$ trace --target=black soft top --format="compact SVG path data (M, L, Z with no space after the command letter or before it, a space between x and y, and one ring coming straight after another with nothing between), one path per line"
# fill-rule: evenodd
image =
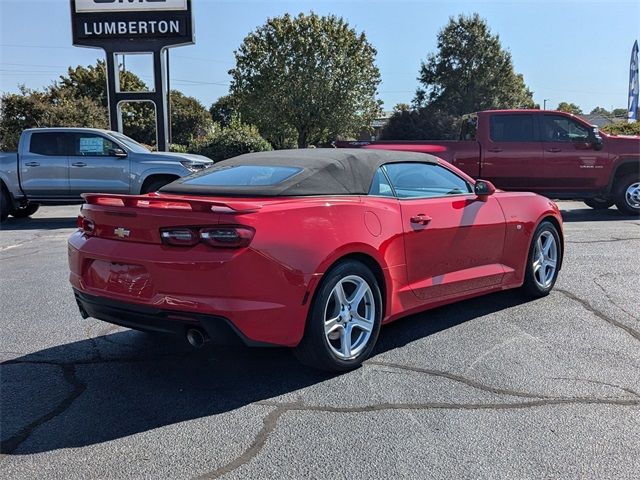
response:
M381 165L390 163L409 162L438 163L438 159L432 155L422 153L364 149L335 149L297 149L245 154L219 162L203 171L184 177L165 186L160 191L166 193L194 195L249 196L296 196L319 195L364 195L368 193L376 172ZM295 168L297 172L276 183L265 185L206 185L206 176L238 166L270 166Z

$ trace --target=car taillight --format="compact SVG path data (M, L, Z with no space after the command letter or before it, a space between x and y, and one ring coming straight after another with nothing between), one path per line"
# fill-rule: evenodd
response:
M180 246L192 246L199 243L199 238L198 233L188 228L177 228L175 229L167 229L161 230L161 237L163 242L169 245Z
M254 234L254 230L246 227L220 227L218 228L207 228L201 229L199 233L202 242L213 247L232 248L239 248L248 246L253 238Z
M78 229L87 234L93 233L95 227L94 223L81 215L80 214L77 218L77 225Z
M163 229L160 232L163 243L174 246L193 246L199 243L218 248L240 248L248 246L251 242L255 232L252 228L241 226L224 226L220 227L209 227L205 228L195 227L169 228Z

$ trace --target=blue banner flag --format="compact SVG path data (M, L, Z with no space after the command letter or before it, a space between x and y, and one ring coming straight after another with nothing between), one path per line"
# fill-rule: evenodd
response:
M639 49L637 39L633 45L630 64L629 91L628 106L628 113L627 115L629 123L636 122L638 113L639 86L638 69L638 55Z

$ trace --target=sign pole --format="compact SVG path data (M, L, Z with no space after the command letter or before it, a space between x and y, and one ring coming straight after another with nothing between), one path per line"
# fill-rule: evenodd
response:
M191 0L154 0L140 1L70 0L71 12L73 45L82 47L101 48L106 52L106 63L107 93L110 128L122 132L123 126L121 107L125 102L151 102L155 105L157 149L161 151L168 151L170 142L169 54L168 48L195 43L194 39ZM121 91L117 54L151 54L153 58L154 81L153 88L148 92L133 92Z

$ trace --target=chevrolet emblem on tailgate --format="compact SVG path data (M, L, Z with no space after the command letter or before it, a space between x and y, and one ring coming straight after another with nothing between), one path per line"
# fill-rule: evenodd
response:
M129 236L130 234L130 230L120 227L119 227L114 230L114 235L115 235L120 238L124 238Z

